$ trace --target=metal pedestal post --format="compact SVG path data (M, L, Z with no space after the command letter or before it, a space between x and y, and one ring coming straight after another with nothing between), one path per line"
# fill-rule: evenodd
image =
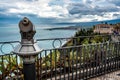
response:
M24 63L23 64L23 70L24 76L24 80L36 80L36 76L35 63L28 64Z
M36 75L35 62L36 56L42 51L39 47L37 43L34 39L33 36L34 38L35 32L36 34L35 28L32 23L29 19L25 17L24 19L19 22L19 26L21 37L22 38L20 44L17 45L14 49L13 53L14 53L21 57L22 59L23 57L23 66L24 80L36 80Z

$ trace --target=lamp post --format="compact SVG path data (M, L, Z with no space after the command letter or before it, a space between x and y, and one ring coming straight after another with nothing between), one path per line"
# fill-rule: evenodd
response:
M33 38L35 34L36 33L35 28L30 20L26 17L24 17L23 20L22 19L19 23L19 27L21 36L21 40L20 44L17 45L14 49L13 53L17 54L19 56L23 59L23 66L24 80L36 80L36 76L35 63L35 59L36 57L41 51L37 44L37 43Z

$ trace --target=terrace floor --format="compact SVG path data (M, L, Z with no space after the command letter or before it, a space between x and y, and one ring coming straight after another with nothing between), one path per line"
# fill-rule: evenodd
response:
M100 76L96 78L88 79L91 80L120 80L120 70L113 72Z

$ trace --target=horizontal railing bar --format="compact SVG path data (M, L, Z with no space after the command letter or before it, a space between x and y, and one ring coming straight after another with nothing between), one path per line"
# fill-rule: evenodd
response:
M104 42L102 43L96 43L92 44L91 42L91 44L87 44L83 45L73 46L63 47L50 49L43 49L46 50L50 50L63 49L76 48L81 47L85 47L98 45L103 45L111 43L109 44L113 43L111 44L116 43L120 43L118 42Z
M0 42L0 44L4 44L11 43L20 43L20 41L7 41L5 42Z
M0 54L0 57L3 56L15 55L16 55L18 54L13 54L7 53L9 54Z
M54 38L42 39L35 39L38 41L51 40L55 40L66 39L70 39L83 38L91 37L98 36L102 36L100 37L107 36L111 36L109 35L94 35L90 36L83 36L73 37L61 38Z

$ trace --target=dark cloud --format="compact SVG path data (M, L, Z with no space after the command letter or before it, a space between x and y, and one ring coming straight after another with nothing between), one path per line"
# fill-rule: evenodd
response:
M120 9L114 6L101 6L103 7L99 6L97 6L94 8L94 12L98 12L100 14L104 12L118 12Z
M0 8L0 12L4 12L5 10L6 9Z
M120 0L108 0L109 3L114 4L117 6L120 6Z
M49 4L50 6L57 5L63 5L65 3L61 0L52 0Z
M16 16L11 16L13 15L9 16L11 15L0 14L0 24L14 24L19 22L20 18Z
M0 14L0 25L1 23L6 24L14 24L19 23L19 22L22 18L27 17L35 24L40 24L38 25L47 24L53 24L59 21L55 18L50 18L38 17L37 15L31 14L12 14L10 15ZM15 15L16 15L16 16L15 17ZM17 16L18 15L20 16Z
M69 9L69 13L73 15L76 14L80 14L87 15L89 12L90 14L92 10L91 10L90 6L85 5L80 3L75 3L70 5L68 11Z
M103 6L99 5L95 5L95 7L90 7L93 5L89 4L91 5L87 5L79 3L74 3L68 7L70 8L68 9L70 14L73 15L77 14L84 15L99 15L100 16L104 14L102 13L112 12L116 12L120 11L120 8L117 7L112 5L105 5ZM89 3L91 3L90 1Z
M114 14L112 15L118 18L120 18L120 14Z
M87 4L91 4L95 1L91 0L86 0L86 1Z

